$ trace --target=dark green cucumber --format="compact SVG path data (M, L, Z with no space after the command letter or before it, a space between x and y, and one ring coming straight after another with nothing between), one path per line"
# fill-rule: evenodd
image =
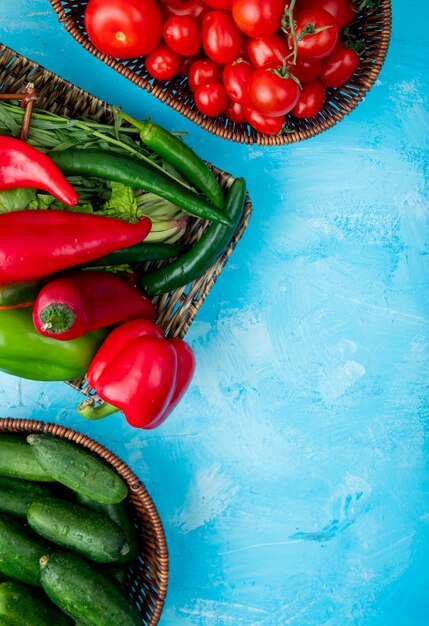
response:
M106 516L121 528L126 538L129 548L129 552L118 561L124 563L134 560L138 553L138 541L136 529L132 521L125 502L114 504L104 504L97 502L92 499L77 493L77 501L84 506Z
M39 464L32 453L31 445L30 447L24 437L18 435L0 434L0 476L10 477L35 481L52 481L52 479L44 469Z
M129 547L124 533L119 526L100 513L69 502L56 499L35 500L28 509L27 519L31 528L39 534L60 546L73 550L98 563L112 563L116 562L129 553Z
M39 484L33 481L27 481L0 476L0 511L16 516L26 518L27 511L34 499L52 497L52 490L45 484Z
M58 609L46 598L42 596L27 586L17 582L5 582L0 585L0 623L12 624L15 626L70 626L71 620Z
M27 441L31 446L35 459L54 479L70 488L76 492L86 495L99 502L110 504L122 501L128 493L128 486L112 467L80 446L69 441L46 434L32 434L27 437Z
M47 552L47 546L46 542L32 532L20 522L4 514L0 514L0 571L5 575L17 580L31 584L31 585L40 586L40 578L39 559Z
M91 564L74 553L57 552L48 556L43 556L40 561L41 580L43 588L51 600L68 615L78 622L82 622L88 626L142 626L142 619L136 607L123 591L105 575L101 574L96 565Z

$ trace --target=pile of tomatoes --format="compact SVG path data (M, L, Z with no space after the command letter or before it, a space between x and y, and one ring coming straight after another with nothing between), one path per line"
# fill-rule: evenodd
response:
M312 118L323 108L327 88L341 87L355 73L360 61L359 55L350 43L341 41L341 32L356 19L356 11L351 0L292 0L285 5L284 0L90 0L85 11L85 25L89 38L101 52L119 59L144 57L145 68L152 77L159 80L170 80L177 76L187 77L197 108L206 116L215 117L223 114L237 124L248 123L260 133L275 134L282 132L287 114L300 118Z

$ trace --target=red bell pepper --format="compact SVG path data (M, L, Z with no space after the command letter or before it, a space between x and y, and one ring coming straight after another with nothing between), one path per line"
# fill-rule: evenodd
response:
M195 359L191 348L181 339L165 339L162 330L149 320L139 318L124 323L111 332L94 357L88 370L88 382L103 400L124 412L127 420L132 426L147 429L152 429L161 424L182 398L191 381L195 368ZM96 409L91 410L87 404L82 414L91 419L96 419ZM105 415L112 411L103 410Z
M45 276L95 259L116 250L136 244L144 240L151 228L150 218L143 217L138 223L132 224L115 218L58 210L24 210L15 212L0 214L0 284L17 282Z
M42 288L37 297L33 310L33 321L36 328L42 335L53 337L62 340L69 340L74 339L90 331L120 323L138 317L142 317L154 320L156 316L156 310L149 298L138 289L122 278L117 275L101 271L76 271L51 281Z
M27 187L45 190L70 207L78 203L78 195L51 158L39 150L21 140L6 136L0 136L0 190L5 190L23 187Z

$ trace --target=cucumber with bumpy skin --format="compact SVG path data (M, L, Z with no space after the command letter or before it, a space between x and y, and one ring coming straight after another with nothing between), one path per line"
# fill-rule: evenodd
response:
M26 518L27 512L34 499L52 497L52 490L45 484L39 484L33 481L25 481L21 479L17 479L0 476L0 511L16 516Z
M32 453L32 449L23 436L18 435L4 434L2 433L0 437L0 476L4 476L9 477L33 481L51 481L53 480L37 461Z
M35 500L28 509L27 519L31 528L42 536L58 545L75 551L90 559L99 563L113 563L118 561L129 553L129 547L125 535L119 526L102 514L67 501L56 499Z
M18 521L4 514L0 514L0 571L5 575L17 580L28 583L35 586L41 586L40 579L39 559L47 552L47 543Z
M17 582L5 582L0 585L0 624L11 624L14 626L70 626L71 620L52 604L46 597L42 599L40 595L29 587Z
M35 459L54 479L70 488L99 502L110 504L120 502L125 498L128 492L128 486L112 467L80 446L64 439L57 438L47 434L32 434L27 437L27 441L31 446Z
M56 552L48 556L43 556L40 560L41 581L43 588L51 600L68 615L78 622L91 626L141 626L142 619L136 607L121 589L98 570L96 565L91 564L82 558L75 554L64 552Z
M88 497L77 493L77 501L82 505L107 517L118 525L122 530L127 540L129 548L129 552L118 561L124 563L131 561L138 555L138 542L136 529L132 521L125 502L113 504L103 504L95 501Z

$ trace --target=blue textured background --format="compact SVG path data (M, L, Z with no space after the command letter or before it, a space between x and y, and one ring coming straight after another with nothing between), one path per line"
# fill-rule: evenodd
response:
M132 431L118 415L99 423L88 423L75 414L80 395L62 384L40 384L0 375L2 414L62 422L103 442L125 459L147 484L165 524L171 556L171 579L162 626L347 626L421 626L429 624L428 377L428 220L427 189L429 57L427 27L429 8L425 0L393 1L394 25L390 51L378 81L365 100L347 119L317 138L288 147L269 149L241 146L215 138L126 81L82 49L58 24L47 0L0 0L0 41L137 117L151 116L171 130L187 130L189 143L203 156L235 175L245 175L254 205L252 223L187 336L198 357L198 371L187 397L166 424L154 432Z

